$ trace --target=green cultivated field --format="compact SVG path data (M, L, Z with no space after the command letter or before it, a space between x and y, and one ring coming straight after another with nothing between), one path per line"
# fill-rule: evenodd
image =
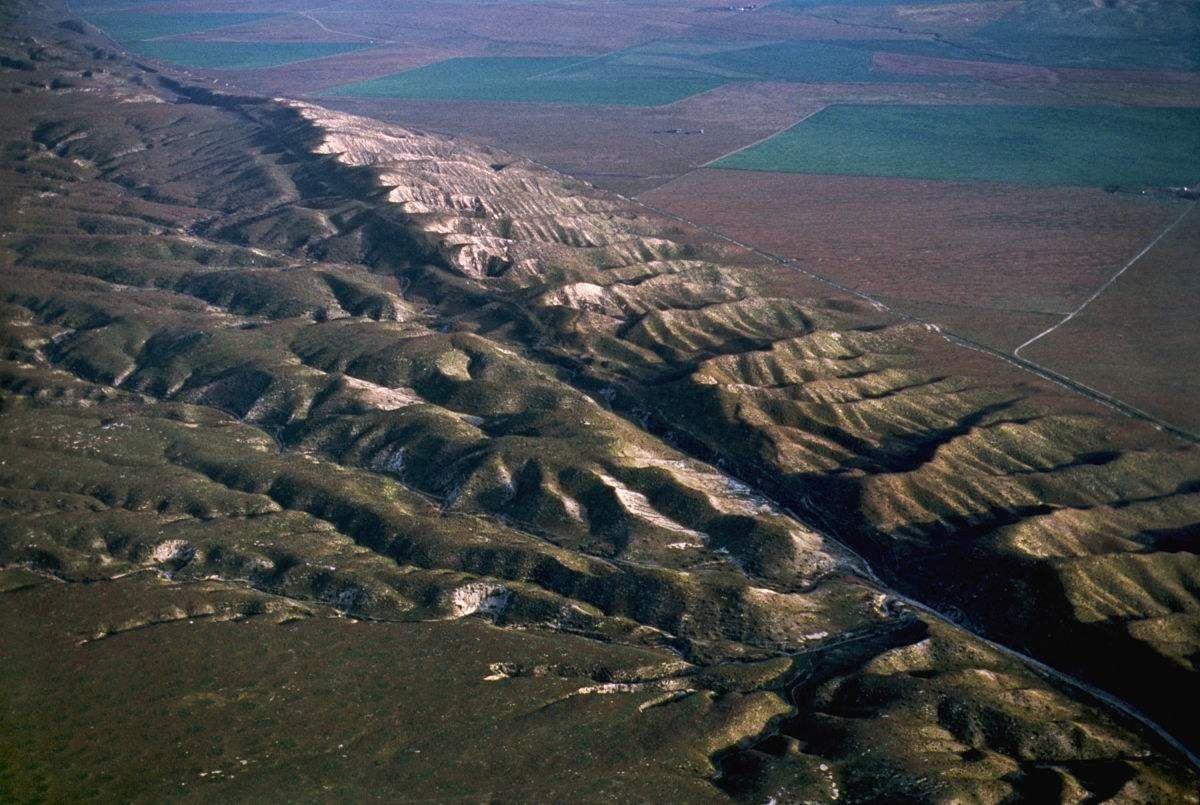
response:
M590 67L584 72L573 70L575 66L585 67L586 57L487 57L483 58L456 58L384 77L331 89L327 94L344 96L442 100L510 101L594 105L621 105L650 106L666 104L726 83L723 79L698 73L647 70L630 76L626 70Z
M771 139L718 161L713 167L729 169L916 178L962 181L992 181L1090 186L1117 184L1166 186L1197 182L1200 177L1200 108L1075 108L956 106L838 105L827 109Z
M1046 66L1100 69L1157 69L1191 71L1200 70L1200 4L1192 0L1147 0L1137 3L1094 2L1090 0L1027 0L999 20L987 25L962 41L970 48L987 53L987 59ZM903 0L778 0L772 6L801 13L818 6L877 6L904 5ZM917 52L926 42L894 43L899 52ZM955 2L951 0L925 0L922 5ZM968 52L960 50L949 57L963 58Z
M758 46L715 50L712 43L684 40L656 43L599 58L583 57L519 57L457 58L383 77L335 88L327 93L342 96L442 100L514 101L575 104L655 106L665 104L735 81L767 81L843 83L954 81L945 77L904 76L877 71L872 64L872 54L886 43L862 42L835 44L816 42L781 42Z
M88 20L126 47L132 53L185 66L210 69L257 69L317 58L322 58L369 47L366 43L326 42L255 42L187 40L174 38L182 35L257 22L278 15L271 13L141 13L133 11L89 15ZM118 0L98 0L114 4Z
M117 13L96 14L87 16L89 22L105 31L112 38L124 44L155 38L185 34L255 22L275 15L268 13L169 13L165 14L129 11Z
M191 67L214 69L256 69L282 65L304 60L321 58L371 47L365 43L295 42L242 42L175 40L159 40L129 43L130 50L140 55Z
M1169 70L1200 71L1200 4L1192 0L1156 0L1140 3L1102 3L1089 0L1028 0L1003 17L962 40L966 47L987 53L987 59L1044 66L1099 69ZM799 12L826 5L864 6L903 5L897 0L779 0L773 6ZM886 49L896 52L921 53L939 46L935 43L915 40L891 43ZM949 58L969 58L969 51L948 51ZM946 3L954 0L930 0L924 4Z

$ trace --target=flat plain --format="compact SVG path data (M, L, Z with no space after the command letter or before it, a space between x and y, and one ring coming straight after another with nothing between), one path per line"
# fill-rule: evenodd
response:
M640 196L645 202L788 259L805 268L892 303L905 312L937 322L995 348L1010 350L1068 312L1173 219L1179 209L1148 199L1091 188L1049 187L732 171L703 169Z
M715 162L713 167L746 170L904 177L953 181L1006 182L1047 185L1134 186L1183 186L1200 174L1200 108L1069 108L1006 106L972 106L834 105L770 139Z
M90 14L86 18L89 22L105 31L109 36L123 43L134 42L215 29L235 27L249 24L271 17L266 13L237 12L161 13L144 13L139 10L121 10L98 14Z
M1197 369L1197 302L1200 298L1200 219L1195 208L1179 210L1187 215L1151 250L1082 311L1053 332L1022 350L1020 354L1200 434L1200 373Z
M718 87L722 81L713 77L681 70L640 71L638 75L626 75L619 69L599 70L579 70L587 61L576 57L474 57L458 58L384 77L332 89L330 93L336 96L412 99L509 101L595 105L659 106Z
M272 12L228 11L174 12L161 10L149 3L149 7L116 4L85 7L85 19L134 54L185 67L220 70L251 70L340 55L367 47L362 41L314 41L301 39L294 41L257 41L252 34L247 38L243 30L281 15ZM222 38L188 38L200 33L210 33Z
M182 66L223 70L240 70L279 66L315 59L321 59L362 49L364 45L353 43L323 42L243 42L169 40L139 42L131 45L131 50L141 56L160 59Z

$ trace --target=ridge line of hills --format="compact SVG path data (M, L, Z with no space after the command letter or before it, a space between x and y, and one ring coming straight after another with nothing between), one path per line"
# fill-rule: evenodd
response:
M504 154L294 102L220 96L173 82L90 42L85 31L32 24L5 36L2 86L15 110L4 122L2 430L0 566L25 580L6 593L81 619L43 579L112 582L125 611L76 649L121 652L124 636L207 612L255 622L266 651L327 615L428 626L435 656L442 629L479 629L494 656L486 685L526 684L551 709L569 681L575 697L636 697L635 711L607 713L605 730L646 732L642 751L675 759L615 795L653 789L658 776L745 799L781 790L854 799L1029 796L1071 790L1097 797L1189 797L1195 774L1134 725L972 637L977 631L1127 700L1193 747L1198 736L1185 707L1200 638L1194 535L1200 519L1200 451L873 309L693 229L669 225L591 187ZM683 712L699 731L662 742L662 730ZM546 637L569 657L555 664L533 661ZM955 617L962 627L906 605L903 596ZM192 609L165 600L199 595Z

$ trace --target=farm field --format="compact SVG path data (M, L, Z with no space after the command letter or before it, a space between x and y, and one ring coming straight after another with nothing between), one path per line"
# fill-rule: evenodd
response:
M878 68L873 57L877 50L884 51L894 49L895 43L869 41L836 43L795 41L775 43L721 52L703 57L705 61L717 67L761 80L820 83L865 83L878 82L938 80L934 77L912 74L890 74Z
M254 24L278 18L278 13L221 12L171 13L113 6L102 13L89 14L86 18L134 54L186 67L220 70L251 70L288 64L299 61L325 58L367 48L370 44L359 41L337 42L311 41L252 41ZM218 33L222 39L181 38L207 32ZM250 41L236 38L250 35Z
M1200 328L1197 324L1197 302L1200 298L1200 215L1193 204L1186 217L1166 237L1073 319L1020 352L1023 357L1036 361L1200 435L1200 360Z
M771 81L802 83L869 83L953 81L958 77L911 73L891 73L879 68L874 58L875 49L887 43L779 42L761 45L714 48L710 43L672 41L629 50L607 57L492 57L456 58L374 79L333 88L327 93L336 96L408 99L510 101L596 105L660 106L734 82Z
M1152 0L1135 4L1093 3L1086 0L1028 0L1018 3L982 3L970 6L931 2L906 7L882 0L782 0L770 6L799 15L823 18L835 9L839 21L886 28L914 26L919 22L951 27L956 19L969 23L954 33L953 42L964 56L969 53L991 60L1054 67L1110 69L1195 71L1200 68L1200 54L1194 44L1200 36L1200 12L1191 0ZM910 48L925 46L920 42L909 42Z
M1024 182L1049 185L1184 185L1200 174L1200 109L1150 109L962 106L895 106L834 105L775 137L720 160L714 167L745 170L903 177L959 181Z
M730 84L661 108L543 105L523 105L520 115L506 114L512 107L500 102L459 102L323 97L328 106L433 131L445 132L499 145L607 189L632 195L654 188L748 142L768 136L826 105L821 97L799 92L791 94L777 85Z
M258 22L273 16L268 13L235 12L231 13L212 12L190 13L146 13L139 10L125 11L91 15L85 17L89 22L103 30L114 39L124 44L203 31L240 26Z
M183 66L225 70L253 69L277 66L313 59L320 59L370 47L364 44L303 42L287 43L272 43L178 40L163 40L133 43L129 49L141 56L156 58Z
M356 97L382 97L448 100L482 100L608 105L659 106L714 88L724 82L718 78L680 71L649 71L633 76L614 71L592 70L582 74L573 70L582 61L579 57L537 58L457 58L393 75L333 89L329 94Z
M1176 206L1090 188L1048 188L871 178L701 170L641 196L641 201L797 262L804 267L994 347L1008 351L1068 312L1178 214Z
M1000 19L978 30L970 39L979 47L998 53L1012 60L1050 66L1110 69L1153 69L1194 71L1200 68L1200 6L1189 0L1156 0L1135 4L1093 4L1079 1L1063 3L1052 0L1028 0Z
M524 104L517 115L506 102L442 101L322 96L320 104L427 130L467 137L511 150L608 189L631 195L648 191L738 149L784 130L830 104L838 101L914 103L933 97L944 103L1017 100L1032 104L1056 100L1060 91L1055 87L985 88L969 83L932 85L906 83L823 85L777 82L733 82L663 107L575 106L556 104ZM301 63L287 68L247 74L249 85L264 93L287 94L288 81L284 74L329 72L336 64L379 59L381 49L376 48L336 59Z

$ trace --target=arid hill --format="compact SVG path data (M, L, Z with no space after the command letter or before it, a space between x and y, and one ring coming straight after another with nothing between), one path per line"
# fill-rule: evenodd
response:
M5 706L0 715L0 794L13 799L101 796L635 798L941 801L1063 800L1196 801L1196 772L1177 744L1200 745L1192 701L1200 646L1200 450L1009 365L572 179L503 153L289 101L224 96L171 79L108 50L81 25L14 21L2 39L0 307L0 578Z

